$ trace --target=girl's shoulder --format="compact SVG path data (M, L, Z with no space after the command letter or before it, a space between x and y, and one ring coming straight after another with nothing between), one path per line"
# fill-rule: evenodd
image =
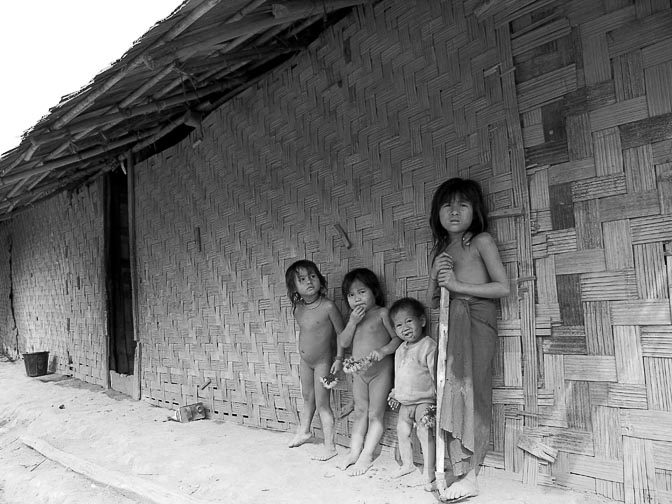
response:
M495 246L496 248L496 243L493 236L488 232L484 231L471 238L469 241L477 247L486 247Z
M388 315L388 310L385 306L376 305L376 306L367 311L368 316L372 319L377 318L381 318L381 319Z
M340 313L341 315L341 310L337 304L331 299L325 296L322 299L322 308L326 311L331 313L336 312Z

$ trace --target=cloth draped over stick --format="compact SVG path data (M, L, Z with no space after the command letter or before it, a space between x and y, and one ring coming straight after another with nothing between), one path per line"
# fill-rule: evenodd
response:
M442 289L439 325L439 354L437 366L437 424L440 429L437 433L437 480L445 485L445 479L438 476L444 474L446 449L456 475L462 474L472 468L478 471L488 449L492 414L492 364L496 343L496 309L493 300L477 298L455 298L450 302L448 292ZM455 466L464 461L466 465Z

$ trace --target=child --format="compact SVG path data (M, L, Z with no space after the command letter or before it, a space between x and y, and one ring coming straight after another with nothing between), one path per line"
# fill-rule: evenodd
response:
M303 408L298 429L295 436L289 444L290 448L302 445L311 438L310 428L316 408L319 415L324 435L324 446L322 452L312 458L316 460L325 461L337 455L334 437L334 417L330 403L330 390L323 386L321 378L332 377L342 369L344 349L338 345L336 356L332 364L333 352L338 335L343 329L343 322L341 313L332 300L326 297L327 283L314 262L307 260L300 260L295 262L287 269L285 277L288 296L292 304L295 318L299 326L299 334L298 343L300 359L299 371L303 400Z
M441 409L438 413L439 427L447 432L446 445L453 472L458 478L439 498L450 501L462 500L478 494L476 477L489 445L492 402L492 363L497 335L496 330L496 307L493 299L509 295L508 280L494 240L488 232L487 212L479 183L472 180L451 178L439 186L433 196L430 219L434 245L428 290L428 296L434 307L438 306L438 287L447 288L452 298L450 308L445 385Z
M426 490L432 491L432 483L435 479L435 440L432 426L436 401L436 342L424 333L427 321L424 307L420 301L408 297L397 300L390 308L390 315L397 336L404 341L395 351L395 386L389 394L388 401L393 410L399 408L397 427L398 443L402 466L392 477L398 478L416 471L413 459L411 435L415 424L423 455Z
M363 475L373 464L374 452L384 432L383 422L387 398L393 383L393 354L402 341L394 334L385 304L383 292L378 279L373 272L365 268L358 268L347 273L343 280L342 292L352 310L347 325L339 336L339 344L346 349L352 344L352 359L356 362L365 362L368 367L360 369L353 377L354 419L351 437L350 453L342 467L343 470L350 468L348 475L354 476Z

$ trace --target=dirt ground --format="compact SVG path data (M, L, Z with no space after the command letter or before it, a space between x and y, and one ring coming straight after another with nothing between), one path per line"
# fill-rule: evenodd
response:
M309 444L293 449L286 448L292 434L266 431L214 420L200 420L182 424L166 420L170 411L70 378L54 375L36 378L26 377L24 363L0 360L0 504L48 503L59 504L203 503L342 503L369 504L434 503L438 501L436 493L424 492L421 486L412 486L414 479L392 480L388 477L397 466L393 456L385 451L376 459L374 467L364 476L351 477L336 467L348 450L339 446L339 456L327 462L312 461L309 456L317 451L318 444ZM480 478L481 494L468 502L475 504L580 504L602 504L615 502L585 494L541 487L534 488L491 475ZM59 457L29 448L32 439L48 445ZM83 465L89 477L72 470ZM65 465L54 460L65 457Z

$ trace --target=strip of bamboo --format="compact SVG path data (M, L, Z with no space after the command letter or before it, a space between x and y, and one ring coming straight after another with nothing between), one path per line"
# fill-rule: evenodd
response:
M626 149L643 145L666 141L672 138L672 114L668 113L624 124L619 124L620 137L623 149ZM654 155L654 163L659 161Z
M567 380L586 381L593 381L616 382L617 376L616 361L614 357L608 356L597 356L565 355L564 360L564 373Z
M641 96L626 101L604 106L590 113L591 128L593 132L615 127L625 124L645 119L648 117L647 100L645 96Z
M670 61L672 58L672 38L665 38L655 43L644 47L641 50L642 59L644 68L646 68Z
M567 428L553 427L543 426L545 427L526 428L524 433L533 435L544 436L548 444L552 447L564 452L594 456L593 436L591 432Z
M573 252L561 253L555 255L556 269L556 275L563 275L604 271L606 268L603 249L597 249L580 250Z
M637 277L634 270L615 271L591 272L582 274L580 278L581 294L582 301L629 300L638 296L637 283Z
M632 241L633 245L655 242L662 242L672 240L672 215L657 215L655 216L638 218L630 220L630 227L632 235Z
M646 378L647 395L650 409L672 411L672 389L669 385L672 375L672 360L668 358L650 358L644 358L644 374Z
M529 110L551 102L577 89L576 66L572 64L557 70L552 71L524 82L517 86L518 102L520 112L524 112Z
M611 32L609 38L609 53L611 57L630 52L657 42L668 37L672 30L672 18L669 16L662 16L657 13L642 19L627 23Z
M649 115L654 116L672 112L672 93L669 84L672 79L672 61L669 61L644 69L646 87L646 91Z
M633 219L639 217L643 217L660 214L659 196L656 190L639 193L631 193L623 195L607 197L599 200L599 205L600 217L603 222L628 218Z
M555 185L572 182L584 179L589 179L596 176L596 170L595 159L589 158L581 159L553 165L549 168L549 185Z
M656 489L653 450L653 445L651 441L627 436L624 436L623 445L624 453L624 478L625 500L628 503L641 504L647 504L651 502L651 496L655 495Z
M623 409L621 412L621 431L624 436L631 436L639 438L662 441L672 441L672 412L665 411L647 410Z
M641 326L641 339L642 353L643 357L664 358L672 359L672 327L660 326Z
M587 180L574 182L572 184L572 195L573 201L584 201L627 193L626 192L625 174L616 174L612 175L592 178Z
M654 441L653 444L655 464L655 467L663 470L672 471L672 444L670 443L658 441Z
M587 85L591 85L608 80L611 76L611 68L609 56L607 39L605 33L599 33L594 35L583 35L582 42L584 69L585 80Z
M611 304L611 320L613 325L668 325L672 323L670 315L670 309L668 300L633 300L629 301L613 301Z
M645 88L644 75L641 52L636 51L630 53L624 54L617 57L612 60L613 74L613 80L615 89L615 93L617 102L626 101L645 94Z
M580 475L589 476L593 478L606 480L623 483L623 464L621 460L611 459L595 456L588 457L588 456L576 454L569 454L568 458L571 473Z
M582 35L589 36L611 31L635 19L636 19L636 11L634 5L629 5L621 9L602 15L584 23L581 26ZM596 8L593 5L593 10Z
M571 31L571 27L567 18L560 18L551 21L535 29L522 34L514 33L511 46L513 57L520 54L533 49L550 42L569 35Z

